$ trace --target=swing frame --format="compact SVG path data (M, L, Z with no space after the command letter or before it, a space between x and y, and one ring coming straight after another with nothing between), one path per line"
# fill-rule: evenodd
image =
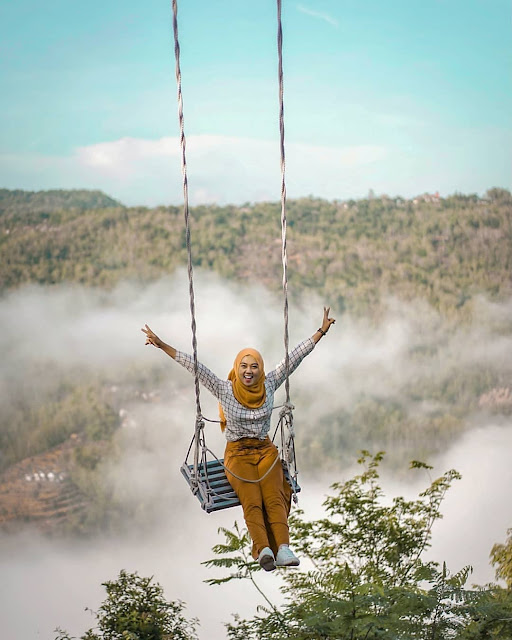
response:
M213 458L213 460L201 462L198 467L197 476L193 464L183 463L180 470L191 489L198 499L202 508L206 513L210 513L232 507L240 506L241 504L227 477L222 459ZM286 462L281 459L284 477L290 486L294 495L300 492L301 488L295 477L291 475Z
M203 437L200 444L201 448L201 459L197 464L189 462L191 451L196 439L196 434L194 434L185 460L180 469L192 492L198 499L203 510L210 513L232 507L240 506L240 502L228 478L230 471L226 469L223 459L219 459L206 445ZM297 477L298 473L296 462L291 410L288 406L281 414L272 439L274 443L279 430L281 442L281 449L271 468L280 461L283 471L284 478L291 487L294 503L298 501L297 495L301 490ZM286 439L286 430L289 434ZM211 459L207 460L210 453Z

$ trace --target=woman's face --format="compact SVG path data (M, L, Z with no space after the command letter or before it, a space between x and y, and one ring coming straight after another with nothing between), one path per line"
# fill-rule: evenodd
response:
M239 368L238 376L244 385L251 386L258 383L263 373L256 359L252 355L247 355L242 358Z

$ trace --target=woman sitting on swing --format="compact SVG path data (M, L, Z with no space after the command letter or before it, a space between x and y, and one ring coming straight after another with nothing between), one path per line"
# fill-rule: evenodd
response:
M257 350L246 348L239 352L227 380L221 380L202 364L198 365L199 381L218 399L221 425L227 440L224 461L228 478L242 505L245 521L253 543L252 554L264 570L271 571L278 566L299 566L299 560L289 547L288 517L291 504L291 488L284 478L282 464L275 464L279 452L268 436L274 400L274 393L286 379L286 369L284 360L271 372L265 375L263 359ZM312 336L299 344L289 355L289 375L293 372L326 333L335 320L329 317L330 308L324 308L322 325ZM159 348L189 371L194 374L193 358L163 342L149 327L145 324L146 343ZM239 478L244 478L252 482L243 481Z

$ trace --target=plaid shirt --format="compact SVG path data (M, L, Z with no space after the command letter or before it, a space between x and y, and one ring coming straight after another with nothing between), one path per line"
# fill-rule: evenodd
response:
M200 382L218 399L224 411L226 419L226 426L225 433L227 441L235 441L245 437L265 439L270 429L271 423L271 417L274 401L274 393L282 385L286 377L285 360L283 359L265 378L266 399L263 405L256 409L251 409L244 406L237 401L234 395L231 381L220 379L204 365L198 362L198 374ZM297 346L289 355L289 374L293 373L302 361L313 349L315 344L312 338L308 338ZM195 369L192 356L176 350L176 361L193 374Z

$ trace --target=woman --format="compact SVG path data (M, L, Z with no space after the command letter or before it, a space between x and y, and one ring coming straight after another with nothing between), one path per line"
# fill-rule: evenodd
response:
M279 455L277 449L268 436L274 400L274 392L285 381L286 371L284 359L270 374L265 374L262 356L254 349L246 348L239 352L227 380L221 380L202 364L198 365L199 380L219 401L221 424L227 440L224 462L229 480L241 503L245 521L253 543L252 554L264 570L271 571L278 566L299 566L299 560L289 547L288 518L291 500L291 490L283 475L282 465L276 461ZM310 338L300 343L289 355L289 374L293 372L321 338L326 335L335 320L329 317L330 308L324 308L322 325ZM193 358L163 342L149 327L145 324L146 345L151 344L160 349L192 373L194 369Z

